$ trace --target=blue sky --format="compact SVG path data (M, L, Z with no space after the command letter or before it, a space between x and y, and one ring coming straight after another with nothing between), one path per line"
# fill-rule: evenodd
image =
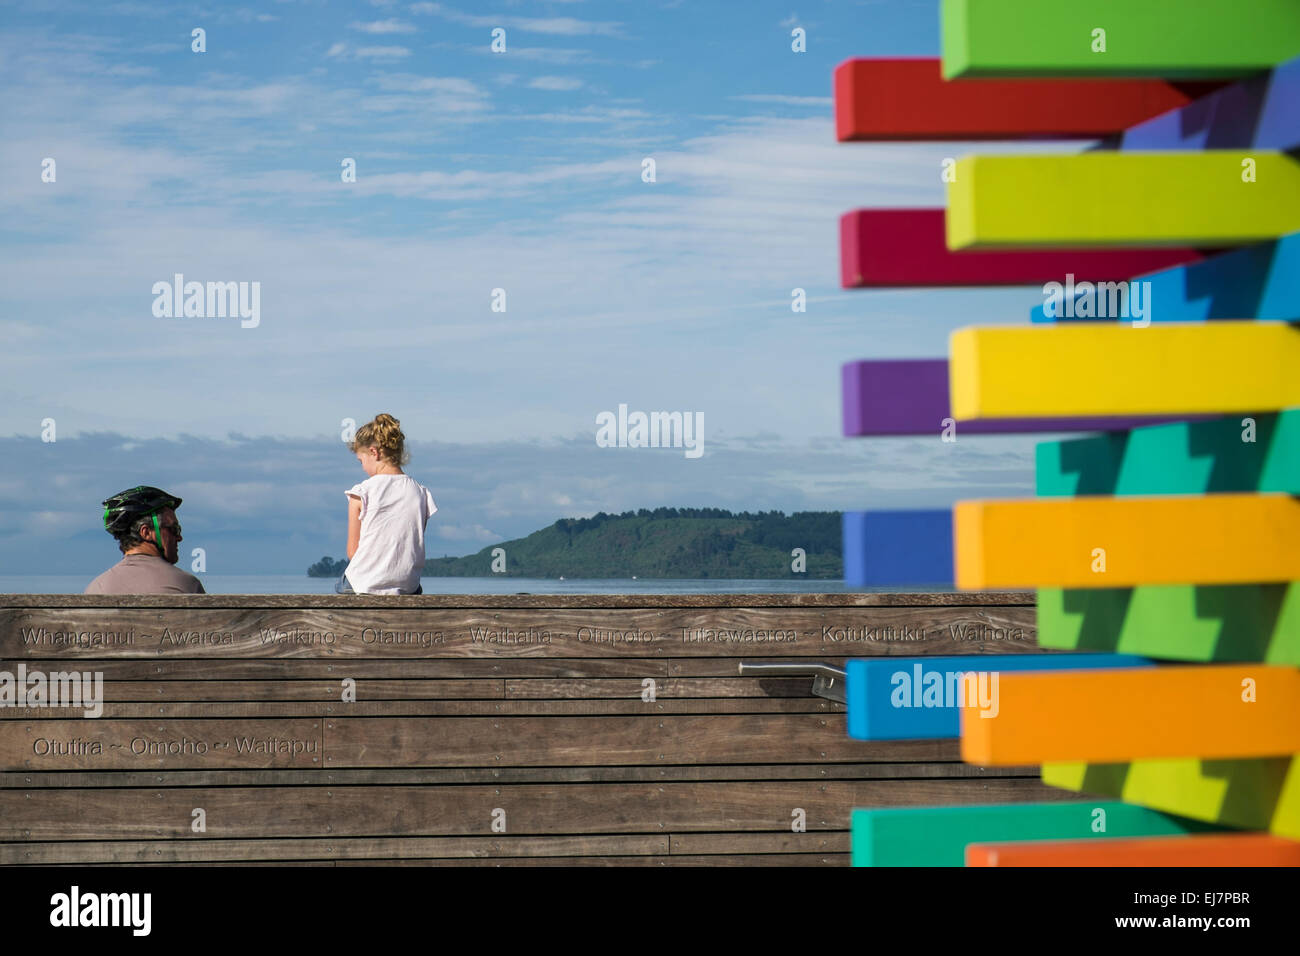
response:
M401 419L414 453L409 471L430 487L441 509L429 527L429 554L464 554L570 516L669 504L793 510L946 505L960 497L1025 494L1031 487L1033 438L847 440L840 437L839 364L852 358L941 356L952 328L1025 319L1039 289L854 292L838 288L838 215L861 205L942 205L939 160L970 151L969 144L836 144L831 117L830 81L835 64L853 55L938 55L938 0L811 4L571 2L499 3L269 2L244 6L152 3L0 3L0 205L5 211L0 298L0 573L94 573L117 554L98 524L100 499L142 481L182 494L186 546L206 546L211 573L296 572L321 555L343 553L345 488L364 476L339 439L340 422L388 411ZM705 456L687 460L678 449L596 448L595 415L619 407L704 413ZM260 282L260 325L244 329L236 318L156 318L151 287L179 272L188 280ZM806 289L807 313L790 311L792 288ZM791 52L793 27L807 31L807 53ZM341 182L342 159L356 159L356 183ZM506 30L506 53L488 49L496 26ZM206 53L191 52L193 28L206 30ZM56 160L56 182L41 182L44 158ZM490 310L495 288L506 289L506 312ZM656 182L641 181L645 157L656 160ZM44 420L54 419L57 441L40 441Z

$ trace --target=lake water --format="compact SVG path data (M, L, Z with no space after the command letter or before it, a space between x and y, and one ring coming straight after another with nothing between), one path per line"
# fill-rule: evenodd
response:
M828 593L895 592L908 589L881 587L847 589L841 579L790 580L720 579L679 580L657 579L538 579L495 577L423 577L420 582L426 594L694 594L721 593ZM332 594L336 578L311 578L304 575L205 575L200 576L207 592L214 594ZM81 593L94 575L79 576L57 575L0 575L0 593L19 594ZM943 587L910 590L948 590Z

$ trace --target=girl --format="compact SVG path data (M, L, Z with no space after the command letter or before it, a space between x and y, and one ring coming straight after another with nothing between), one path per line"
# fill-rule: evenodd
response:
M369 478L344 492L349 497L347 554L349 563L335 590L340 593L421 594L420 578L425 560L425 526L437 508L429 491L400 469L408 459L399 421L387 414L381 414L358 430L349 446Z

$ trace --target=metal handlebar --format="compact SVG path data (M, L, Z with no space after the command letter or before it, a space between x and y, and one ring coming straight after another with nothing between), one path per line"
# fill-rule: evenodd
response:
M738 669L740 675L753 677L774 676L813 676L812 694L843 703L846 702L844 683L846 673L844 669L827 663L739 662Z

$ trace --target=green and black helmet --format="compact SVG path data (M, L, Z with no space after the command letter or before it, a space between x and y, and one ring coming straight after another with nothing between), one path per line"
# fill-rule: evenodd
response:
M105 530L118 540L127 537L142 519L152 518L156 541L162 542L158 513L167 508L178 509L183 500L152 486L138 486L115 494L103 502L104 509L103 518Z

